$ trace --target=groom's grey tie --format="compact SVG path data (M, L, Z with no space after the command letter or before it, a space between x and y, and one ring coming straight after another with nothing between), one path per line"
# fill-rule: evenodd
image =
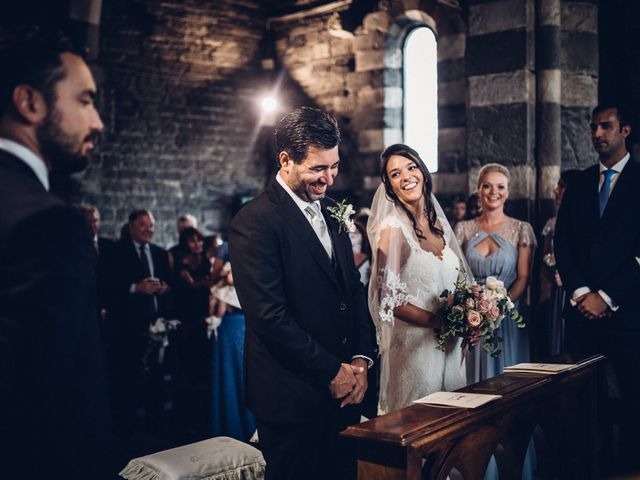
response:
M305 209L305 210L311 221L312 226L330 259L332 256L332 245L327 226L321 212L319 202L311 202Z
M604 211L610 195L612 176L619 172L614 170L610 169L609 170L605 170L601 173L604 175L604 181L600 190L599 194L599 198L600 216L602 217Z

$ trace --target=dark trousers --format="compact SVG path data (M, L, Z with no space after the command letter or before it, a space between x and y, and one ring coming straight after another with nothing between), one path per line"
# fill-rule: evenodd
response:
M620 319L615 316L599 320L587 320L575 309L565 309L566 321L566 343L568 352L578 357L601 353L609 358L612 374L603 387L608 393L609 401L600 412L604 421L619 426L619 438L615 463L615 469L623 472L640 470L640 434L640 412L637 406L640 395L640 332L623 330ZM600 441L603 448L607 448L606 442L611 441L609 434Z
M316 422L289 424L267 422L257 419L257 425L260 447L266 461L266 480L322 480L326 479L339 480L356 480L356 462L352 444L337 435L349 425L359 422L359 407L347 407L343 409L336 409Z

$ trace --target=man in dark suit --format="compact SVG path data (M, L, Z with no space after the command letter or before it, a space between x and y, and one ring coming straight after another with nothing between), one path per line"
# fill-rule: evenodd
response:
M371 365L373 343L365 293L355 266L348 234L326 210L336 203L325 198L326 189L333 184L340 161L338 153L339 131L335 119L316 109L300 108L285 116L276 127L276 140L280 170L263 193L240 210L232 222L230 232L230 258L239 298L247 320L245 343L246 378L248 406L256 414L259 439L267 464L266 479L348 478L356 472L348 448L339 441L338 432L359 420L361 402L367 387L367 367Z
M0 53L0 181L0 461L3 479L31 479L41 477L79 479L107 476L110 443L105 377L96 311L95 256L88 227L82 214L48 192L50 171L73 172L86 167L95 136L104 128L93 102L96 86L89 68L67 39L33 30L16 36Z
M640 287L640 206L637 193L640 182L640 165L631 160L625 144L631 128L621 108L614 105L600 105L593 110L591 128L593 145L599 155L600 163L580 173L565 194L558 216L555 238L555 253L559 272L571 302L566 311L566 334L567 350L577 355L604 353L610 358L615 369L622 400L623 447L627 460L637 462L640 417L635 406L640 398L640 320L635 303Z
M146 428L154 434L157 429L162 407L162 366L157 363L158 354L148 354L149 340L149 328L161 317L168 319L172 309L169 284L170 270L167 251L150 242L153 236L155 219L149 210L135 210L130 214L128 224L128 235L121 239L113 248L106 274L105 286L107 302L107 319L110 377L114 406L114 419L118 434L129 435L134 427L136 406L140 403L145 405Z
M106 301L104 289L105 274L105 270L110 261L110 257L114 244L113 240L98 235L100 227L100 213L97 207L90 205L82 205L80 208L86 218L89 225L93 243L97 258L97 269L98 315L101 322L105 319L106 313Z

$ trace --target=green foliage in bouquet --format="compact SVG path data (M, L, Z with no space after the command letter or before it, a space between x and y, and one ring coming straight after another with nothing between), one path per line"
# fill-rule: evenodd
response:
M503 320L514 321L519 328L525 328L525 320L515 308L502 281L498 280L494 277L487 277L485 284L481 285L476 283L468 284L466 272L462 271L457 280L453 291L445 290L440 296L443 300L444 305L438 312L443 319L443 327L437 330L436 349L445 350L447 340L451 337L462 337L462 349L474 348L471 342L471 338L481 338L483 349L493 357L499 356L501 352L500 346L503 339L499 334L499 328Z

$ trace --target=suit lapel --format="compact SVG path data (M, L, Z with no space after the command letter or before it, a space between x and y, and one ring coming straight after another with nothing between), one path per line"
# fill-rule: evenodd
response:
M323 215L329 231L332 242L334 256L338 267L343 285L347 286L348 284L345 273L348 265L346 254L352 255L352 252L342 248L342 242L341 235L347 235L347 232L340 232L340 227L337 221L331 217L331 215L327 210L325 201L321 202Z
M635 178L634 174L635 164L632 163L632 159L629 159L626 166L620 174L620 177L616 183L611 193L604 212L603 213L602 221L605 221L615 217L616 213L624 210L623 205L628 199L633 197L633 189L635 186L633 180Z
M587 170L587 182L585 186L585 192L588 192L585 198L586 201L584 206L588 213L591 224L596 225L600 223L601 219L599 211L599 167L597 163L594 167L590 167L594 170Z
M295 203L274 178L270 187L274 201L281 207L275 211L299 238L301 243L307 248L311 256L336 285L340 289L340 285L336 273L326 252L315 232L303 213Z

